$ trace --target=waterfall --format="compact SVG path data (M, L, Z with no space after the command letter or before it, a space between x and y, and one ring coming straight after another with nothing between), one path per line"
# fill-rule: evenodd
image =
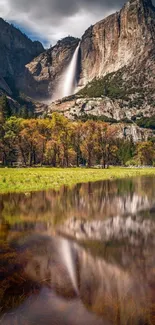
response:
M76 73L77 69L78 57L80 45L80 43L79 43L73 55L72 59L68 68L65 75L64 82L63 93L63 97L65 97L73 94L75 90L76 84Z
M70 63L64 74L61 77L57 86L57 87L56 91L52 97L53 102L54 101L61 98L69 96L73 94L74 94L77 85L76 82L76 75L77 71L78 57L80 46L80 41L74 53Z

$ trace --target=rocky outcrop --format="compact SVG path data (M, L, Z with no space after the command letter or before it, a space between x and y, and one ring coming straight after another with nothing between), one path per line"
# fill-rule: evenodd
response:
M137 126L131 119L134 115L136 117L141 115L148 116L154 115L154 109L149 106L139 110L135 107L128 109L127 106L127 102L122 100L112 100L106 96L101 98L76 98L68 100L63 100L54 102L48 106L47 111L49 116L54 112L58 112L63 114L68 118L73 120L80 119L86 119L90 118L101 117L107 122L113 123L115 127L117 122L118 138L124 138L128 139L128 140L132 138L134 142L143 141L147 140L148 138L153 137L153 131L148 129L143 129ZM128 123L125 123L126 119Z
M25 65L41 53L45 51L41 43L37 41L32 42L28 37L19 30L5 21L0 17L0 78L0 96L6 94L8 98L12 112L19 112L21 107L20 100L18 103L19 97L19 93L21 77L24 75ZM33 106L36 110L37 115L40 110L41 105L41 111L46 110L46 106L38 103L32 103L32 99L24 97L21 101L27 108L29 111L29 106Z
M1 76L0 79L0 94L1 96L4 92L8 94L8 95L12 95L12 92L10 88L3 78Z
M25 35L19 30L12 25L9 24L1 18L0 19L0 31L1 29L0 38L0 76L4 78L13 79L22 71L23 71L25 64L26 64L31 61L34 57L38 55L42 52L44 51L44 49L41 43L37 41L33 42Z
M63 76L63 74L69 64L75 50L79 42L79 39L71 37L66 37L57 43L56 45L40 55L27 65L26 64L25 76L24 81L21 77L20 85L26 93L34 98L41 99L51 99L55 92L60 80Z
M70 118L74 118L78 117L82 114L93 115L104 115L109 118L116 119L117 121L139 115L148 116L155 115L155 93L154 95L155 81L154 77L155 71L155 9L150 0L129 0L120 11L113 14L94 25L89 28L82 37L80 46L78 68L77 72L78 86L77 90L81 90L76 98L49 105L49 114L55 110L59 110ZM48 102L52 100L63 77L67 67L80 40L72 37L67 37L58 42L55 46L44 52L40 43L31 41L18 30L1 19L0 22L1 33L0 38L0 75L3 79L10 86L11 90L15 80L15 86L27 95L36 100ZM0 86L3 90L8 92L7 85L0 80ZM45 106L42 104L39 109L39 113L44 112Z
M136 64L144 58L148 56L151 49L154 49L155 29L155 9L150 1L142 0L129 0L124 6L121 11L114 14L99 22L88 29L82 37L81 48L81 66L82 70L81 77L82 84L84 84L96 77L100 77L108 73L116 71L134 61Z
M154 58L154 54L155 48L154 44L155 36L155 9L150 0L129 0L121 10L92 26L88 29L82 37L81 41L79 57L79 69L78 73L79 79L79 87L83 87L94 78L99 78L124 68L122 75L122 80L127 80L132 74L134 82L137 79L135 86L137 88L144 88L149 86L152 90L154 87L154 82L153 73L155 69ZM26 79L28 84L27 92L31 93L30 87L33 86L34 90L33 96L39 96L51 98L57 86L58 82L70 60L77 45L79 40L72 38L66 38L29 64L27 66L27 75ZM144 107L147 101L143 98ZM142 86L140 83L140 78L142 81ZM25 87L26 82L22 85ZM151 107L154 107L152 102Z
M20 87L20 80L24 73L25 65L42 52L45 51L41 43L37 41L33 42L25 35L19 30L5 21L1 17L0 20L0 78L0 95L6 94L8 97L12 111L20 111L20 105L18 101L16 96ZM29 106L28 101L25 101L26 106ZM44 108L42 106L42 111Z
M100 116L105 116L110 119L113 119L119 121L125 119L130 119L134 116L140 115L148 117L152 116L154 113L154 107L150 106L152 105L143 103L141 107L140 107L133 103L133 106L129 108L127 100L119 99L111 99L106 96L96 98L78 98L74 97L70 99L66 100L62 100L54 102L48 105L48 111L49 113L53 111L59 111L63 113L71 119L75 119L85 114L87 115Z

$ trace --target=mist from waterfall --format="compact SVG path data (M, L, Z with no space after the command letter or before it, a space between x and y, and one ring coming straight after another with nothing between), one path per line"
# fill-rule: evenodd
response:
M52 99L55 100L60 99L64 97L70 96L70 95L74 94L77 84L76 78L77 74L78 60L79 51L80 47L80 41L74 53L70 63L64 74L61 78L56 91Z

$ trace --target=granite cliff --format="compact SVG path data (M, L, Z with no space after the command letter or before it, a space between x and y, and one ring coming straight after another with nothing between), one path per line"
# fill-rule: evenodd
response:
M77 71L79 80L79 87L82 87L95 78L102 78L110 73L121 71L122 82L130 77L137 75L136 83L141 87L140 81L145 79L147 87L153 87L154 83L153 73L154 69L155 35L155 9L152 4L151 0L129 0L121 10L104 19L88 29L82 37L81 42L79 58L79 71ZM38 94L51 97L63 70L66 68L79 41L71 38L66 38L55 46L26 66L28 72L33 80L38 82L39 86Z
M25 68L25 64L29 63L32 59L44 51L44 49L41 43L37 41L32 42L30 39L19 30L5 21L1 17L0 20L0 76L0 90L5 92L11 95L14 91L15 86L17 86L19 77L23 72Z
M59 41L58 41L56 45L43 53L39 56L33 59L33 61L26 65L24 79L22 75L20 82L20 86L26 94L36 99L51 99L52 96L56 89L60 79L63 73L66 69L69 64L75 50L79 42L79 39L72 37L67 37Z
M150 57L151 50L154 50L155 30L155 9L152 4L151 0L129 0L120 11L115 13L91 27L86 31L82 38L81 47L81 80L84 85L89 81L96 77L101 77L107 74L118 70L133 63L135 67L141 62L142 63L144 59Z
M79 90L78 94L64 101L49 105L49 113L56 110L64 111L69 118L76 118L83 114L102 115L119 120L142 116L149 117L155 115L155 97L154 93L155 81L154 77L155 73L155 9L150 0L129 0L120 11L113 14L92 26L82 36L79 55L79 67L77 73ZM20 83L26 93L34 98L51 99L56 89L63 72L68 65L79 41L78 39L70 38L66 38L50 49L36 58L26 66L25 79Z
M88 29L83 36L81 42L81 72L79 76L79 86L81 88L77 95L73 96L68 100L63 100L49 106L49 113L53 110L59 110L64 112L64 114L70 118L78 118L84 115L102 116L119 121L125 119L137 121L141 118L148 118L155 115L155 97L154 93L155 81L154 75L155 75L155 10L151 1L139 0L129 0L120 11L114 14L101 21Z
M155 115L155 96L154 92L155 82L155 9L150 0L129 0L120 11L113 14L92 26L85 32L81 39L80 49L79 53L77 75L79 92L71 98L48 105L48 114L56 110L63 112L70 118L76 118L84 114L101 115L118 120L136 118L140 116L150 117ZM15 80L15 86L28 96L30 96L33 100L50 101L52 97L57 89L59 82L68 65L79 42L79 38L67 37L58 42L55 46L45 51L40 43L31 41L19 31L0 19L1 28L2 32L0 36L0 87L10 94L12 90L12 80ZM39 114L45 110L47 106L41 103L39 107Z

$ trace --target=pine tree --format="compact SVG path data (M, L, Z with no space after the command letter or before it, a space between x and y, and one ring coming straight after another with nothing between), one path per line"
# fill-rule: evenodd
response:
M8 100L6 96L4 95L3 94L0 98L0 116L1 120L5 120L9 118L10 116L11 118L12 111L11 113L11 108Z
M21 108L19 116L23 118L23 119L27 119L29 117L28 114L28 110L26 106L25 105L21 107L23 108Z

